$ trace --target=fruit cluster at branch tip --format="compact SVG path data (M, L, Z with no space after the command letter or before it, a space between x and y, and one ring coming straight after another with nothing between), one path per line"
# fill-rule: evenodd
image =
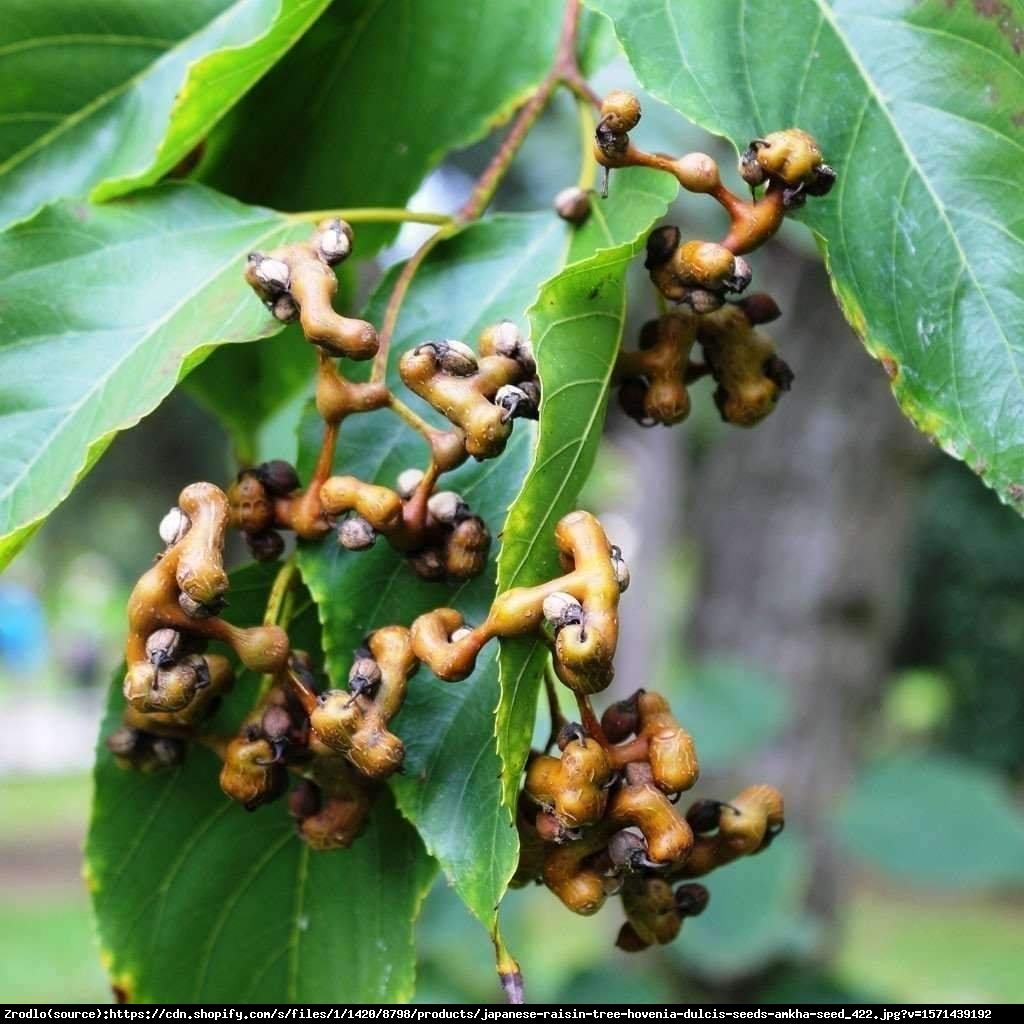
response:
M611 705L601 718L600 740L588 735L580 724L566 723L556 738L561 757L535 752L530 759L517 815L521 854L512 885L545 884L571 911L588 917L600 910L610 895L619 894L626 919L616 945L630 952L673 941L686 918L701 914L709 902L706 888L689 880L703 876L737 858L763 852L784 826L782 797L771 786L750 786L729 803L706 799L695 802L684 816L676 812L675 800L697 782L699 770L692 738L676 721L665 699L642 689L629 698Z
M219 781L225 794L252 811L287 792L289 771L303 780L289 800L301 836L318 850L349 845L356 837L372 805L373 787L404 766L404 744L390 729L405 700L408 684L424 661L440 679L455 681L470 675L481 647L493 638L537 633L551 645L556 674L582 698L610 683L617 640L617 603L630 578L619 550L608 542L598 521L587 512L571 512L556 526L555 538L564 574L539 587L510 589L497 597L483 626L471 630L454 609L441 608L418 617L409 628L397 625L375 629L355 653L346 690L319 688L309 656L292 648L285 628L270 623L241 630L218 617L229 584L221 560L230 507L226 495L211 483L187 486L160 526L166 549L136 586L130 599L123 725L108 738L108 746L122 766L151 770L181 763L189 739L215 750L223 763ZM235 735L221 735L205 730L212 710L235 681L229 660L221 654L202 654L209 640L225 643L245 668L263 678L251 708ZM457 496L444 491L433 496L435 516L450 527L449 553L461 527L478 521L461 513ZM252 479L293 482L283 469L267 464Z
M778 230L786 213L802 207L808 198L827 195L836 180L836 173L825 161L814 137L795 127L753 140L739 161L740 174L751 189L752 199L746 202L723 186L717 163L705 153L691 153L678 158L645 152L634 145L629 134L641 120L641 106L634 95L617 90L605 97L595 135L593 155L604 170L606 196L610 170L626 167L648 167L673 175L686 191L710 195L725 208L731 225L722 241L684 240L677 226L665 225L652 232L647 241L645 266L658 293L678 307L644 327L637 352L621 352L615 371L623 410L641 425L672 424L684 420L691 409L687 385L707 374L717 383L714 399L724 421L750 427L766 417L794 380L793 372L775 351L772 341L755 328L781 315L774 301L763 292L738 300L752 281L752 269L743 255L759 247ZM703 347L704 362L692 362L689 357L696 341Z
M699 778L695 745L662 696L642 689L596 716L589 699L612 684L619 626L617 606L631 579L625 560L592 513L576 510L559 519L552 538L561 567L554 579L497 593L482 623L470 626L455 608L438 607L411 622L375 628L354 652L345 687L319 677L313 658L292 646L288 632L295 567L287 561L278 572L263 624L242 628L222 619L229 583L223 560L226 529L237 528L258 562L281 559L289 531L302 543L337 543L344 557L384 541L415 575L427 581L464 581L483 573L492 547L489 525L441 478L470 459L495 459L506 449L516 418L538 419L542 396L534 350L515 322L503 319L480 332L475 350L459 339L423 340L400 355L397 368L402 384L447 423L440 428L410 409L385 382L389 345L405 290L433 243L481 212L526 130L512 136L467 207L434 236L400 272L379 332L371 323L335 311L338 283L334 269L352 253L355 233L339 216L321 219L309 240L249 254L243 277L279 322L297 321L316 355L316 408L324 426L320 451L304 485L293 465L277 459L242 468L226 493L212 483L189 484L158 528L164 547L129 599L123 722L106 740L118 765L148 772L181 765L190 742L205 746L221 758L220 789L249 812L285 796L300 839L317 851L348 847L359 837L383 783L406 766L400 716L410 686L423 664L440 680L457 683L471 675L483 648L493 639L535 636L550 649L552 740L528 759L516 813L521 856L512 885L543 884L576 914L594 915L611 895L619 894L625 918L616 945L629 952L669 942L708 905L708 891L695 880L736 859L765 851L784 826L782 796L768 785L749 786L730 802L702 799L679 814L674 804ZM678 424L690 413L689 384L710 375L719 414L729 423L751 427L770 413L794 376L759 327L780 315L769 295L745 294L753 275L745 257L775 233L786 213L829 191L836 178L812 136L796 128L754 139L739 162L752 199L745 201L724 187L716 162L701 152L677 158L641 151L629 138L643 114L635 96L618 90L603 99L592 148L608 191L608 171L637 165L672 174L685 190L714 197L731 221L722 241L684 240L677 226L659 226L647 239L645 266L667 312L643 326L636 350L620 352L612 374L622 408L642 426ZM404 469L390 486L333 471L339 435L347 417L386 410L423 436L426 465ZM219 642L250 675L251 703L240 725L229 735L214 731L214 713L236 682L232 658L207 646ZM571 3L567 30L546 89L570 72L577 91L590 95L570 57L579 5ZM592 213L592 194L578 185L557 194L554 212L575 226ZM495 936L502 983L521 998L519 969ZM582 724L566 722L558 711L555 678L573 692ZM367 380L349 380L339 360L374 361Z
M279 321L287 322L298 319L307 339L331 355L360 360L371 358L378 352L377 330L366 321L345 317L335 311L332 304L337 292L338 283L333 268L343 262L352 251L353 235L351 227L336 217L320 223L310 241L285 245L266 253L254 252L249 255L244 277Z
M517 418L537 419L539 407L539 389L532 349L512 322L506 321L484 330L479 339L479 357L469 346L454 340L426 342L405 353L400 360L399 369L403 383L453 424L461 433L467 454L479 460L489 459L501 454L511 433L513 420Z
M286 550L280 531L288 530L305 540L318 540L334 530L340 545L350 551L367 550L382 536L407 559L414 572L426 579L469 579L484 570L490 546L490 534L485 524L455 492L436 490L439 478L471 457L481 460L501 455L516 418L537 418L541 395L531 345L512 321L504 320L485 328L478 340L479 355L460 340L426 341L402 355L398 367L404 384L450 422L450 430L437 430L404 406L383 382L347 380L331 357L340 355L363 360L378 354L378 335L372 325L338 316L330 307L337 285L331 269L351 252L355 236L350 226L335 217L321 222L309 242L286 245L267 254L251 253L244 273L247 281L278 318L289 319L294 305L307 340L318 347L316 406L326 426L317 467L303 490L294 468L279 459L242 470L229 492L232 524L241 530L256 560L273 561ZM429 449L427 469L410 468L401 474L393 489L349 476L331 476L338 431L345 417L381 409L394 411L421 433ZM316 317L303 317L303 301L308 309L316 282ZM358 335L365 343L344 342Z
M672 800L695 783L698 771L693 744L660 696L642 691L610 707L599 724L588 701L612 682L618 637L618 601L631 582L626 562L594 516L581 510L562 517L553 533L562 573L541 585L508 589L496 596L483 623L472 628L455 608L437 608L409 624L376 628L354 654L346 688L321 687L309 655L292 649L286 630L272 622L242 630L219 618L228 587L222 553L228 524L241 530L257 558L277 558L285 545L280 530L290 529L306 541L323 540L332 529L349 551L371 547L379 534L425 579L465 579L482 572L491 540L487 527L456 492L436 490L438 478L471 455L479 459L498 456L518 415L536 415L539 396L533 352L514 324L504 321L482 332L478 355L459 342L427 342L408 351L399 364L403 380L455 425L452 431L423 430L431 455L427 470L403 470L392 488L330 473L339 425L348 414L394 406L394 397L382 385L348 383L324 353L318 357L318 405L326 424L320 459L305 491L293 466L276 459L242 471L227 495L208 482L188 486L159 526L166 549L138 583L130 600L124 723L107 741L120 765L150 770L181 763L189 739L216 751L222 762L219 782L224 793L250 811L281 798L298 777L287 801L300 838L317 851L345 847L356 840L372 808L375 788L404 766L405 747L392 728L422 662L441 680L454 682L470 676L482 647L495 638L537 635L550 647L552 673L575 694L585 726L567 724L556 737L561 757L537 753L528 763L517 819L523 852L515 883L541 879L568 907L583 915L596 912L610 893L619 892L626 916L618 945L631 950L672 940L685 918L703 911L708 893L698 884L672 885L766 846L781 823L781 801L768 786L745 792L730 805L702 801L680 818ZM755 296L700 316L683 306L646 326L638 353L623 353L615 370L624 393L642 383L641 413L654 422L677 422L689 411L686 383L707 371L718 381L720 409L736 422L753 422L765 409L770 344L753 336L752 324L771 313L771 300ZM208 731L210 714L234 681L229 659L204 652L209 639L226 643L244 667L262 677L251 708L233 736ZM707 363L694 365L688 358L699 340Z
M256 672L274 672L284 665L288 652L287 634L275 624L238 629L217 616L226 603L228 579L221 560L229 505L223 491L209 483L195 483L182 490L178 504L161 522L161 536L167 546L152 568L136 584L128 603L129 634L125 651L126 673L123 691L128 704L139 713L182 713L201 691L212 685L215 674L208 658L201 653L210 639L226 643L246 668Z

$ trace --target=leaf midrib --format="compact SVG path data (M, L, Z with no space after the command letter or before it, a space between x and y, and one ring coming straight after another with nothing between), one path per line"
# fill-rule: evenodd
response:
M31 37L0 46L0 58L16 53L52 45L105 44L113 46L126 45L148 46L165 50L175 46L177 41L173 39L122 34L82 33Z
M930 198L956 250L961 266L961 272L966 272L975 290L981 299L1001 339L1021 393L1024 394L1024 378L1015 358L1015 352L1005 331L975 273L953 224L949 218L946 207L932 185L900 129L884 96L839 25L834 12L825 0L813 0L822 16L829 24L860 76L868 93L885 117L900 145L908 162ZM858 135L854 134L846 156L848 162ZM955 353L956 345L951 343L951 352ZM847 175L851 171L847 165ZM955 288L952 293L955 299Z
M296 840L291 831L284 831L280 837L265 850L261 856L253 861L248 870L239 878L222 905L221 910L207 936L200 955L194 991L193 1001L199 1002L221 935L235 906L250 887L287 844ZM294 994L289 990L289 1001L294 1001ZM303 844L303 848L308 852L308 845Z
M584 444L580 442L568 472L564 475L549 505L549 510L543 518L539 527L533 531L524 553L509 578L508 586L513 586L530 557L544 527L552 517L551 509L555 506L568 485L569 480L579 461ZM607 311L593 311L574 317L564 318L550 323L536 343L538 351L542 342L554 328L572 320L594 317L605 317L622 321L625 307L625 292L623 296L619 317ZM592 409L584 429L578 437L583 441L589 437L598 416L600 401ZM606 268L614 267L618 263L629 262L633 255L631 244L626 255L602 265ZM603 379L602 393L609 386L614 369L614 361L611 361Z

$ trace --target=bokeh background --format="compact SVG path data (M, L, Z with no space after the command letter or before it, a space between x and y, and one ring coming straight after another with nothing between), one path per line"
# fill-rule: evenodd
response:
M971 473L927 444L897 410L881 367L870 360L838 312L814 241L801 226L789 223L777 241L754 257L755 287L775 295L785 315L769 328L796 373L795 388L769 420L750 433L721 425L705 381L693 389L695 411L684 427L644 431L613 410L598 465L581 503L599 514L632 565L613 700L641 686L662 688L696 739L703 769L700 794L726 799L748 781L772 781L786 792L789 825L771 851L711 877L712 906L670 947L630 956L613 948L619 921L613 902L596 919L576 919L541 888L511 893L503 911L509 943L522 959L530 1000L575 1002L745 1001L1024 1001L1024 685L1024 526ZM183 484L196 479L227 481L237 466L231 438L186 389L121 438L0 580L0 992L10 1001L105 1001L111 998L95 945L79 857L90 801L90 766L103 694L120 657L125 597L158 546L156 524ZM492 1001L497 994L489 942L442 881L430 896L419 926L419 1001ZM526 146L498 200L504 209L533 208L577 177L577 129L571 103L556 102ZM412 204L424 209L453 209L493 149L494 140L452 158L427 179ZM731 166L734 154L645 97L644 145L674 152L704 148ZM256 455L291 457L302 388L269 415ZM716 209L689 196L669 218L693 237L717 237ZM635 280L629 338L655 309L642 271ZM216 355L202 370L204 387L234 386ZM408 227L380 262L401 258L416 244L419 229ZM627 85L628 71L613 66L597 86ZM364 267L357 288L364 290L379 268Z

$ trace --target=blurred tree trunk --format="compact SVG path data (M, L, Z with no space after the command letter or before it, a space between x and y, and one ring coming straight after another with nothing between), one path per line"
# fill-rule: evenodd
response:
M868 355L841 316L820 264L776 249L771 277L791 283L792 295L778 294L785 317L767 328L796 374L794 388L769 419L752 431L730 430L690 472L687 528L701 560L689 640L694 653L742 659L775 674L788 689L792 716L787 732L750 769L783 789L790 818L814 843L814 869L808 909L821 917L832 934L843 882L824 826L827 813L852 773L863 748L864 731L877 707L901 620L909 516L919 468L929 448L898 410L881 367Z

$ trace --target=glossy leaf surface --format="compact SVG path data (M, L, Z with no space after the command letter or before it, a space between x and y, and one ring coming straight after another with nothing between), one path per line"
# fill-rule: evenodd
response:
M950 453L967 462L1005 500L1024 510L1024 297L1020 269L1024 256L1024 118L1022 114L1024 13L1017 4L946 0L793 0L782 9L772 0L665 0L594 0L593 6L613 19L618 36L643 86L696 122L741 147L770 131L798 125L815 135L839 179L829 196L809 202L799 217L821 238L837 295L848 319L889 374L896 397L913 421ZM824 359L830 339L822 339Z

